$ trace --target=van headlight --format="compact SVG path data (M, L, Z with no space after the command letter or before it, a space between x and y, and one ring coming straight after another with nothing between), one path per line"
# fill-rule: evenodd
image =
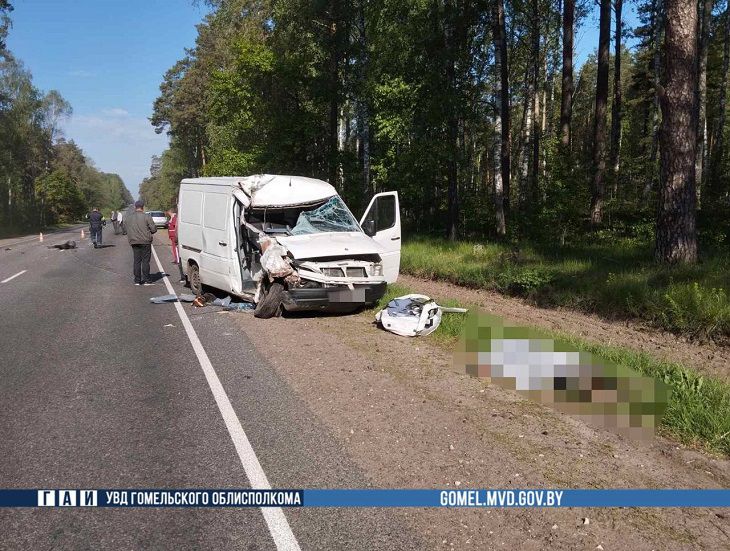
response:
M383 276L383 267L382 263L373 263L372 268L371 275L374 276Z

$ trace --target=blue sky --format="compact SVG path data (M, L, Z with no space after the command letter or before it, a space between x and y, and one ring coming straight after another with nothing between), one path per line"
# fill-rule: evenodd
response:
M148 120L164 72L184 55L184 48L193 46L196 35L195 26L205 15L204 1L195 3L191 0L14 0L13 23L8 42L10 48L32 73L35 85L45 91L56 89L72 104L74 112L64 129L66 137L75 141L102 171L118 173L135 197L140 182L148 173L151 156L162 152L167 145L167 136L155 134ZM576 34L576 63L581 64L597 44L598 15L595 6ZM634 25L633 4L624 8L626 23Z
M13 0L14 10L11 14L13 24L7 45L32 73L35 85L45 91L56 89L73 105L74 115L65 125L65 136L75 141L102 171L118 173L135 196L140 182L148 173L151 155L160 153L167 146L167 136L156 135L148 120L164 72L184 55L184 47L193 47L196 35L195 26L205 15L205 6L195 6L191 0Z

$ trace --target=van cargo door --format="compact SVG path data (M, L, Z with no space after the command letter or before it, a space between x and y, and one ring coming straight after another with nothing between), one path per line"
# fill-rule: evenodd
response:
M233 213L229 208L229 193L222 193L206 192L204 197L203 218L203 246L200 269L203 282L220 289L231 290L229 265L232 256L231 251L235 244L229 244L228 226Z
M380 246L383 265L383 271L385 279L389 283L395 282L398 276L401 252L401 226L398 193L394 191L376 194L372 199L360 222L361 228L367 223L373 223L376 234L371 238Z

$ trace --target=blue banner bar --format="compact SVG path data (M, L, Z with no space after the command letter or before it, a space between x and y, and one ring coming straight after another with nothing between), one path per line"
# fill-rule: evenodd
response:
M271 507L396 507L493 508L613 507L730 507L730 489L521 489L461 489L457 490L409 489L288 489L266 490L244 489L0 489L0 507Z
M730 507L730 490L720 489L698 490L610 489L588 490L583 489L507 490L424 490L351 489L347 490L304 490L305 506L310 507L497 507Z

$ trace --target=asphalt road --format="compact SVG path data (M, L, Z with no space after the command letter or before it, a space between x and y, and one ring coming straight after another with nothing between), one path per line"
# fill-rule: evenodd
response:
M80 241L78 231L48 235L44 243L32 241L0 248L0 444L0 488L247 488L252 464L234 430L239 422L266 478L273 488L305 488L366 487L371 484L271 367L256 352L230 316L251 314L216 314L212 308L195 311L184 305L191 327L187 332L175 304L151 305L148 298L168 292L162 279L153 287L133 286L130 249L124 236L115 236L109 227L104 230L105 248L93 249L88 240ZM289 509L283 510L239 509L171 508L163 509L0 509L0 549L297 549L418 549L424 546L396 512L377 509ZM155 249L172 282L177 281L165 230L156 235ZM65 252L46 246L76 238L81 248ZM211 388L210 369L220 382L217 400ZM271 335L271 339L290 339L292 335ZM195 336L205 351L194 350ZM232 408L224 417L226 399ZM158 271L153 257L151 272Z

